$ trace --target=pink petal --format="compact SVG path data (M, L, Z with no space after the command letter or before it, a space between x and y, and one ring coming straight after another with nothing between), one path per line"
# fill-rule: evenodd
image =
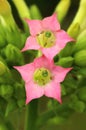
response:
M44 89L43 88L38 86L38 85L31 81L32 82L29 82L25 84L26 94L26 104L27 104L32 100L40 97L43 96L44 92Z
M56 34L55 32L56 36L56 43L58 46L58 50L59 48L58 52L65 47L65 45L69 42L74 41L74 39L73 39L63 30L59 30L59 32L58 30Z
M20 72L21 75L23 79L26 83L31 80L32 80L33 76L32 78L34 70L34 68L33 63L29 63L31 64L27 64L23 66L14 66L15 69Z
M37 58L34 60L34 64L35 68L44 67L50 69L53 64L53 61L51 61L48 59L43 55L42 57Z
M42 24L44 29L54 31L56 31L60 29L60 25L57 19L56 13L55 13L51 16L47 17L42 20Z
M58 82L58 83L63 81L69 71L71 71L72 68L65 68L58 66L54 66L52 69L53 76L55 81Z
M43 30L41 22L41 20L30 20L26 19L27 24L28 23L30 30L31 35L34 36L38 34L41 34L39 33L43 31Z
M61 88L59 83L52 81L54 82L52 82L45 87L45 93L44 91L45 96L53 98L57 100L61 103L62 102L61 99Z
M55 55L59 53L59 48L57 44L52 47L48 48L43 48L41 49L44 55L50 60L52 60L53 59Z
M35 37L30 36L29 39L28 37L25 45L23 49L21 50L22 52L28 50L35 49L33 50L38 50L40 47L38 43L37 42Z

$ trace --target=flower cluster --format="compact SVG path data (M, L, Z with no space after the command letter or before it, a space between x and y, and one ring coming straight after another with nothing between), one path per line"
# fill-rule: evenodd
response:
M45 18L42 20L30 20L26 19L26 23L27 22L30 29L30 34L32 35L28 37L25 45L23 49L22 48L22 52L28 50L37 50L42 52L42 56L41 56L38 58L37 58L31 63L21 66L14 66L14 68L18 70L20 73L25 82L26 96L26 104L30 102L33 99L38 98L44 95L48 97L49 97L53 98L57 100L61 103L61 88L60 84L64 79L66 75L72 68L64 68L60 66L56 66L53 59L55 55L59 53L65 46L67 42L69 42L73 40L65 31L60 29L60 25L58 21L57 22L56 14L53 14L52 16Z

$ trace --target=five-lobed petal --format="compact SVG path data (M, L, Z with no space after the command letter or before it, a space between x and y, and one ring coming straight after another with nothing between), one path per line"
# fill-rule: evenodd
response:
M36 98L38 98L44 95L48 97L53 98L57 100L61 103L61 92L60 81L61 83L64 79L66 75L72 68L64 68L59 66L55 66L53 60L52 61L48 59L43 55L42 57L36 58L33 62L23 66L15 66L14 68L18 70L20 73L22 77L25 82L26 96L26 104L30 102L32 100ZM45 84L41 86L41 85L36 83L35 81L34 83L34 76L33 78L35 70L40 69L40 68L44 68L48 70L51 74L52 77L51 78L48 83L47 81L46 84Z
M23 47L22 51L31 50L31 49L34 50L41 50L44 56L45 55L48 59L52 60L56 54L57 54L65 47L68 42L73 41L73 40L65 31L60 29L60 25L58 21L55 13L51 16L47 17L42 20L28 20L28 19L26 20L30 29L30 34L32 35L28 37L25 44L24 49ZM44 35L47 31L52 33L53 35L54 36L50 38L49 36L49 41ZM47 43L47 47L45 46L44 45L46 45ZM43 40L44 38L44 42ZM43 45L41 45L42 43Z

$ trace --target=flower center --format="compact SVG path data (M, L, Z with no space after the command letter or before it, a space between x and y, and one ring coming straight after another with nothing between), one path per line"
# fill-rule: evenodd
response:
M37 42L43 47L48 48L54 46L56 38L55 40L55 36L54 33L53 33L50 31L45 31L43 32L38 35L37 36Z
M51 78L51 74L49 70L45 68L41 67L43 68L40 68L36 69L33 75L33 78L34 82L41 86L43 86L50 82Z

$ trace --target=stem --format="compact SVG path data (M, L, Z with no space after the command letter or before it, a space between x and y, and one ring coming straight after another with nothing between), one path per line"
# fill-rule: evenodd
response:
M38 115L38 100L37 99L32 101L28 104L30 105L27 105L26 112L26 119L25 126L25 130L38 130L38 128L36 128L36 123Z

